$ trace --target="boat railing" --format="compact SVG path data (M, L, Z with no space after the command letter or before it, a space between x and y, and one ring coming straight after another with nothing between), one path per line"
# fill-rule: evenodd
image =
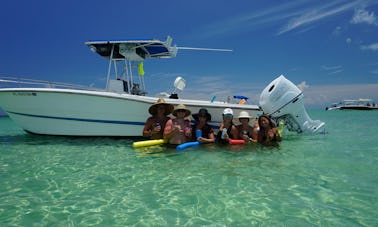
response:
M85 90L100 91L104 91L104 89L95 88L95 87L81 85L69 83L40 80L24 78L5 76L0 76L0 88L15 88L16 86L20 88L29 88L33 87L46 88L59 88L74 89Z

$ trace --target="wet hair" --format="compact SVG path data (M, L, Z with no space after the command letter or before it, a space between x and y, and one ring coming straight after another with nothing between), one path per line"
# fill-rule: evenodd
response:
M275 128L276 126L276 125L271 119L268 115L262 114L264 115L260 115L258 119L259 128L258 135L258 142L260 143L264 143L268 142L267 139L267 133L265 129L266 128L261 127L261 122L263 117L264 118L268 119L269 123L269 125L271 128Z
M264 114L263 114L259 116L258 121L258 122L260 126L263 117L266 117L264 118L268 119L269 123L269 125L271 128L276 127L276 125L271 119L268 115Z

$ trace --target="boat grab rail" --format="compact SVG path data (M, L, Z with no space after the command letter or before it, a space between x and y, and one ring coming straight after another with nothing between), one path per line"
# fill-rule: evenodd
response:
M4 76L0 76L0 88L5 88L1 85L6 84L16 84L21 88L26 88L32 86L37 86L35 85L45 88L66 88L84 90L100 91L104 91L104 89L95 88L95 87L81 85L69 83L59 82L48 81L44 80L40 80L24 78L16 77Z

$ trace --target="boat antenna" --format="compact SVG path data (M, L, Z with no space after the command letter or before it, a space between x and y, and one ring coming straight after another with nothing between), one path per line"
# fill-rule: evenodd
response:
M177 49L188 50L194 50L209 51L216 51L227 52L231 52L234 50L230 49L225 49L209 48L203 48L187 47L177 47Z

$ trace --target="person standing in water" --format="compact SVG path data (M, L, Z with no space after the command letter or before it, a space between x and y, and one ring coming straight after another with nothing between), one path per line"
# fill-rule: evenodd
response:
M171 118L166 115L168 115L172 112L173 108L174 108L172 104L168 104L163 100L165 99L159 98L155 104L151 105L148 111L152 116L147 119L143 130L143 135L144 137L148 137L151 139L163 139L163 133L166 123L166 122Z
M223 112L223 121L220 125L218 134L217 135L217 142L220 143L224 143L222 144L228 143L230 139L237 139L239 135L239 133L237 128L233 123L233 110L229 108L225 108Z
M192 116L196 122L193 126L192 129L192 139L193 141L197 141L201 143L213 143L215 142L215 138L213 129L208 123L208 121L211 121L211 116L205 108L201 108L198 113L194 114L192 114ZM200 136L198 134L199 132Z
M257 132L254 128L253 126L249 125L250 119L253 119L253 117L248 114L249 113L245 111L241 111L237 119L242 124L238 125L237 124L237 128L239 133L239 139L242 139L247 142L251 140L252 141L257 142L256 137L257 139Z
M178 145L187 142L191 141L192 135L192 130L190 125L190 121L185 117L188 117L191 113L191 111L183 104L179 104L173 111L172 113L176 118L168 120L165 126L164 131L164 139L167 139L169 144Z
M269 116L263 114L258 118L259 128L257 139L258 142L262 144L271 144L276 142L280 142L282 139L278 130L276 126Z

